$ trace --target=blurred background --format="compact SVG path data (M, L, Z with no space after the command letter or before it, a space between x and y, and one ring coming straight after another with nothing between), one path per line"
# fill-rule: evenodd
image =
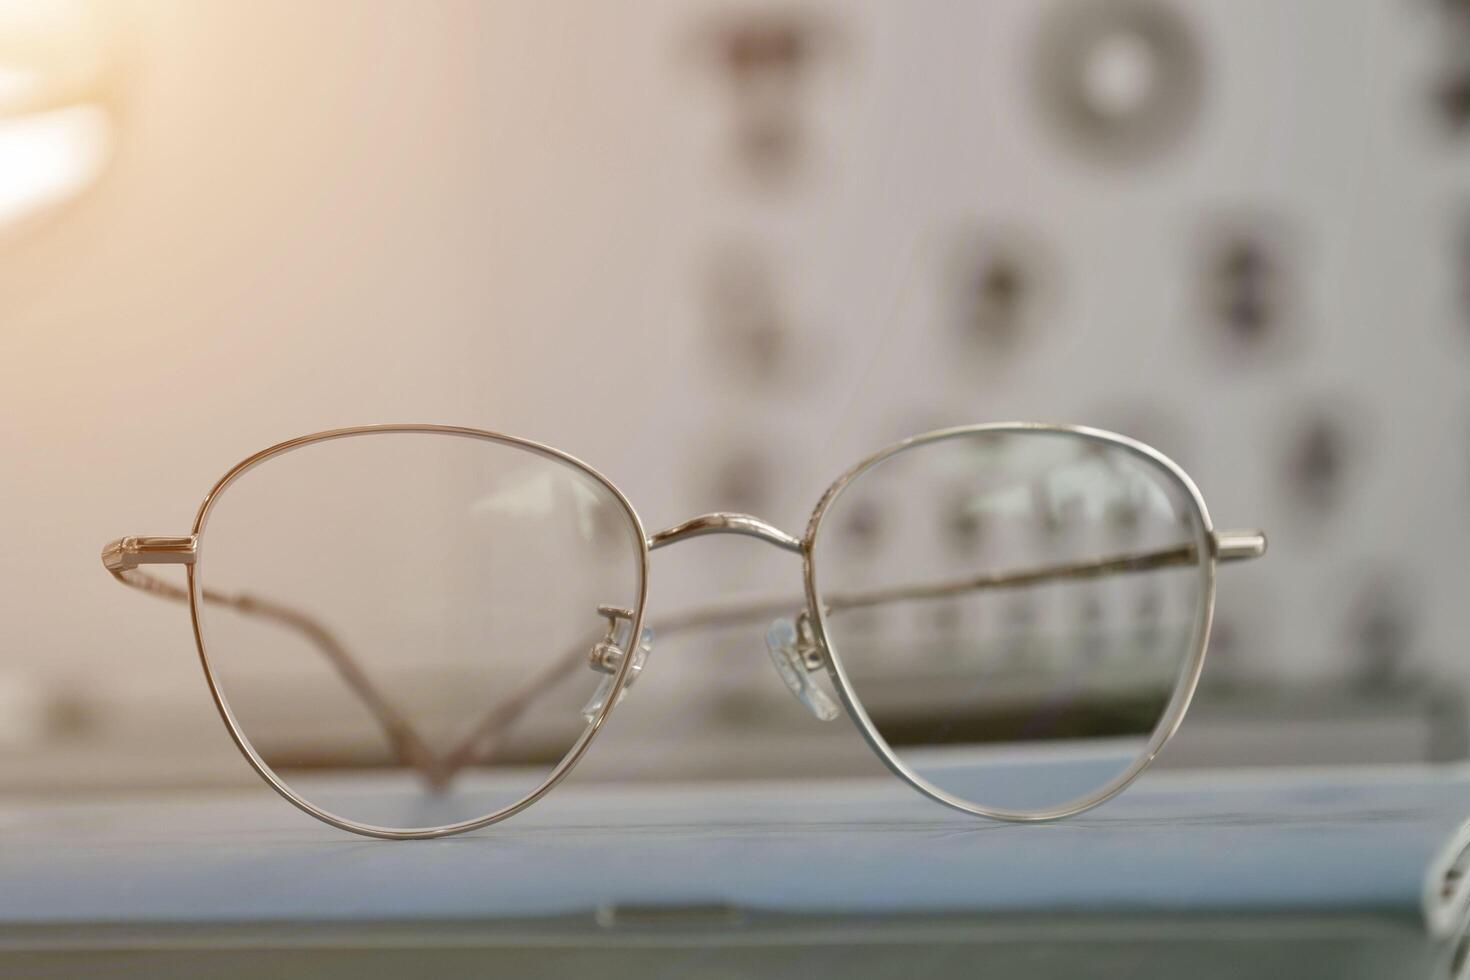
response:
M1214 639L1197 703L1165 765L1398 762L1464 758L1470 737L1465 708L1470 473L1470 5L1461 0L910 2L755 4L737 2L353 4L0 1L0 419L0 789L17 792L252 783L208 700L184 607L119 589L96 561L102 543L124 534L185 534L204 491L235 461L271 443L325 427L387 421L435 421L489 428L553 444L596 465L635 502L649 531L716 509L750 511L798 534L823 488L850 464L899 437L949 424L1014 419L1095 424L1151 442L1190 470L1220 527L1266 527L1269 560L1221 572ZM877 770L850 724L820 724L788 697L766 660L759 627L664 645L579 772L578 778L847 774ZM699 541L654 557L651 616L715 595L797 592L798 563L754 541ZM857 544L883 531L881 495L850 530Z

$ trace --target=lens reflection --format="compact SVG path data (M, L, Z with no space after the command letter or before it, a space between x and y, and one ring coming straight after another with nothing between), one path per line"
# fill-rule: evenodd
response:
M241 734L264 764L305 802L347 821L400 831L434 828L489 815L524 798L549 776L587 728L583 710L607 675L588 668L588 653L607 627L599 606L637 610L642 590L642 549L636 523L612 491L578 466L517 444L449 433L375 432L311 443L267 459L237 476L215 499L201 535L196 576L206 598L199 610L208 666Z
M829 643L876 733L904 765L935 787L978 808L1031 815L1074 806L1118 784L1143 757L1202 641L1209 583L1206 530L1190 489L1159 462L1123 444L1076 433L1042 430L989 430L918 444L885 459L854 478L830 503L813 542L813 569ZM857 550L831 529L849 522L848 508L883 500L886 533L880 547Z

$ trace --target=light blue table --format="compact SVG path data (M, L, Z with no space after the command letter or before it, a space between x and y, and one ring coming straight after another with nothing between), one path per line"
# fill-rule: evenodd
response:
M1470 771L1414 769L1151 774L1109 805L1067 822L1024 826L977 821L926 802L895 781L566 786L506 824L447 840L399 843L358 839L312 821L264 790L214 795L0 802L0 975L70 976L84 971L232 975L305 968L315 975L391 975L428 965L443 974L654 976L715 972L720 976L921 975L1071 976L1106 964L1130 976L1262 976L1445 976L1451 943L1431 944L1422 907L1428 869L1470 813Z

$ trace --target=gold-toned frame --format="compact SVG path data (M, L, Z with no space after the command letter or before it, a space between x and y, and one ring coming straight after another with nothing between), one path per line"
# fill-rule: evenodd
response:
M1213 616L1216 560L1260 557L1265 552L1265 535L1257 531L1235 531L1217 536L1200 491L1185 471L1165 455L1138 441L1113 433L1084 426L1007 422L954 427L915 436L885 448L855 465L830 485L812 513L803 541L803 572L809 612L817 637L826 653L825 666L841 700L867 743L890 770L935 802L972 815L1013 822L1045 822L1068 817L1097 806L1117 795L1144 772L1179 728L1201 676ZM918 774L895 752L866 713L828 635L829 603L822 603L813 554L823 519L843 491L864 473L905 450L980 434L1003 435L1019 433L1039 433L1080 438L1117 448L1144 459L1175 484L1193 509L1192 522L1198 537L1188 561L1200 563L1203 599L1199 606L1191 649L1181 667L1173 693L1142 754L1126 769L1092 794L1053 808L1029 811L984 807L950 794ZM1087 574L1100 565L1113 563L1089 563ZM1133 561L1132 568L1155 567Z
M239 462L213 485L198 508L189 538L131 538L111 543L103 554L104 563L115 575L142 564L173 562L186 565L188 597L193 634L210 693L232 739L255 771L279 794L302 811L337 828L371 837L398 840L437 838L470 831L507 819L536 802L571 772L605 722L625 684L632 658L623 658L614 675L613 688L595 717L544 780L518 801L482 817L430 828L402 829L377 826L343 818L314 805L291 789L256 752L234 715L209 661L202 612L205 599L197 571L200 547L211 510L223 491L236 479L263 462L302 447L334 440L368 435L425 433L475 439L518 448L577 469L605 487L625 512L637 539L638 581L636 604L631 608L633 637L641 631L646 603L649 566L649 542L639 516L622 492L600 472L575 457L543 444L487 430L436 424L384 424L333 429L304 436L274 445Z
M756 538L802 557L805 607L800 614L811 626L813 644L802 653L807 671L825 670L859 733L889 769L923 795L967 814L1009 821L1038 822L1070 816L1109 800L1142 774L1180 726L1202 672L1213 612L1216 562L1257 558L1266 552L1266 537L1260 530L1215 531L1200 491L1182 468L1153 448L1124 436L1083 426L1011 422L954 427L914 436L872 454L838 477L820 498L800 539L754 516L730 513L708 513L648 536L633 505L611 481L585 462L544 444L487 430L436 424L384 424L333 429L282 442L242 460L217 481L202 501L189 536L123 538L109 543L102 552L103 565L122 583L189 604L194 638L210 693L231 737L252 767L277 793L304 812L335 827L366 836L399 840L444 837L504 821L537 801L569 774L607 719L629 679L632 656L618 660L612 688L601 709L546 778L519 801L484 816L438 827L410 829L382 827L345 819L313 805L293 791L254 750L237 721L210 665L201 609L211 602L272 618L303 632L329 657L376 715L406 760L434 776L409 728L361 675L332 635L308 616L286 606L246 596L228 596L203 590L197 570L200 545L212 506L232 481L268 459L312 444L364 435L424 433L470 438L518 448L573 467L605 487L622 508L638 541L638 596L630 615L633 637L641 635L647 598L650 552L686 539L712 534L735 534ZM827 618L834 611L917 597L938 597L970 590L1199 563L1203 595L1190 652L1180 669L1174 691L1140 758L1106 785L1080 800L1049 810L1017 811L981 807L956 797L931 784L902 761L869 718L829 638ZM1192 507L1197 539L1192 546L903 587L822 595L813 554L826 514L845 489L862 474L904 450L971 435L1027 432L1073 436L1118 448L1144 459L1171 480ZM790 610L799 600L779 597L694 609L660 624L663 633L745 622ZM511 710L494 724L511 725L542 687L586 660L574 650L510 699ZM179 564L186 566L187 590L140 572L140 565Z

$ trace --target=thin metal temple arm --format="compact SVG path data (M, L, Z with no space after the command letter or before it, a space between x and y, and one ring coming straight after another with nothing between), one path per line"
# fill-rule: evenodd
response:
M490 757L514 723L529 709L542 694L575 672L578 666L587 662L590 642L569 648L564 655L544 668L512 694L510 698L493 707L466 737L444 756L442 761L443 775L446 782L466 766Z
M586 661L587 645L574 647L542 669L507 700L494 707L453 750L440 758L377 689L334 635L312 617L292 607L246 595L230 595L205 589L201 595L205 602L225 606L247 615L257 615L298 631L323 653L379 722L402 760L420 770L431 787L442 788L463 768L487 756L536 699ZM825 597L828 610L834 612L908 600L941 598L985 589L1012 588L1045 582L1141 571L1193 563L1198 559L1193 544L1172 548L942 581L831 594ZM110 573L125 585L178 601L189 601L187 591L137 569L139 563L193 563L194 539L130 538L112 542L103 552L103 560ZM802 604L800 599L781 597L743 600L692 609L667 618L655 625L658 633L665 636L699 629L738 625L780 615ZM1210 546L1217 561L1248 560L1265 554L1267 540L1261 531L1215 531ZM670 537L709 533L701 526Z
M1172 566L1193 564L1199 559L1192 543L1171 548L1112 556L1084 561L933 582L833 594L823 597L828 610L834 611L871 606L893 601L940 598L987 589L1012 588L1060 580L1093 578L1110 574L1147 571ZM1264 555L1266 548L1265 534L1259 531L1228 531L1214 533L1212 540L1213 557L1219 561L1249 560Z
M572 647L513 693L510 698L491 709L462 741L444 757L445 779L450 779L465 767L488 758L501 743L505 734L536 701L538 697L588 662L588 652L596 634L585 643ZM795 602L790 597L760 600L737 603L724 607L708 607L690 610L659 622L655 631L663 636L700 629L739 624L789 611Z
M875 606L896 601L939 598L985 589L1018 587L1050 581L1098 577L1106 574L1136 572L1192 563L1198 559L1193 544L1164 549L1025 570L912 585L880 588L826 596L829 612ZM574 648L526 684L507 701L496 707L447 758L449 776L488 753L538 696L586 660L585 647ZM701 629L740 625L781 615L802 604L800 599L782 597L739 600L687 610L654 623L655 634L665 636ZM1266 535L1258 530L1214 532L1211 545L1216 561L1241 561L1263 556L1266 550Z
M445 766L404 715L382 694L332 631L308 614L287 605L245 594L229 594L203 589L203 601L285 626L303 636L324 656L377 721L400 759L419 770L429 785L440 786L446 784L449 774ZM187 590L137 568L136 552L127 552L140 540L147 542L170 540L177 542L190 539L123 539L109 544L103 553L104 563L115 579L127 586L174 601L189 602ZM170 551L158 550L150 554L175 556L172 560L162 557L144 558L142 564L192 564L179 556L192 558L193 552L178 544Z
M1012 588L1058 580L1091 578L1109 574L1146 571L1165 567L1191 564L1197 560L1193 545L1182 545L1172 548L1119 555L1085 561L931 582L830 594L824 597L827 610L834 611L866 607L896 601L945 597L987 589ZM655 628L662 634L700 628L736 625L785 612L801 602L788 598L751 599L692 609L657 623ZM1217 531L1212 538L1215 560L1229 562L1254 559L1266 554L1266 537L1262 531Z

